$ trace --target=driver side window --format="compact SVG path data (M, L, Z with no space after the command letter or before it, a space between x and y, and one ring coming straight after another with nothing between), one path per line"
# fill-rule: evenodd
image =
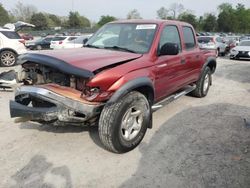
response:
M162 32L159 44L159 48L160 50L162 46L167 43L174 43L178 45L179 49L180 52L181 50L181 42L179 32L177 27L173 25L168 25L167 27L166 25Z

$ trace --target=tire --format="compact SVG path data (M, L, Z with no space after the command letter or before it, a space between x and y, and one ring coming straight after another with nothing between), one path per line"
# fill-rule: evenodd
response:
M38 50L42 50L42 46L41 45L37 45L36 48Z
M0 62L1 66L6 67L14 66L16 64L17 56L15 53L9 50L5 50L6 51L2 51L0 54Z
M210 86L212 82L212 80L211 71L209 67L206 67L202 74L200 78L196 83L196 88L195 90L191 92L191 95L195 97L201 98L206 96L209 90Z
M216 51L216 57L219 57L220 53L220 49L218 48Z
M115 103L110 105L106 105L103 109L100 116L99 123L99 136L101 141L106 149L113 152L118 153L124 153L132 150L140 143L144 136L151 120L151 108L147 99L144 95L138 92L134 91L129 93Z

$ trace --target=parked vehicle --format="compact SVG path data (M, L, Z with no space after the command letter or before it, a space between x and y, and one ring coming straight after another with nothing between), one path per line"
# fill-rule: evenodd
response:
M28 49L33 50L37 50L50 49L50 47L51 41L55 38L53 37L54 36L50 37L41 38L35 41L27 42L25 43L27 44L25 44Z
M21 54L26 53L27 51L24 45L24 39L21 39L20 35L19 37L19 34L12 30L5 28L0 28L0 65L6 67L12 66L16 64L17 56Z
M27 40L33 40L35 38L30 34L22 34L21 37L22 39Z
M88 38L92 36L91 33L90 35L86 35L78 36L73 40L60 44L60 47L65 49L70 48L79 48L83 47L84 43L88 40ZM56 48L59 49L61 48Z
M218 36L199 36L198 39L199 44L200 48L205 49L214 49L216 50L216 54L218 54L215 56L220 56L218 55L224 56L226 52L226 50L227 44L226 46L225 42L222 37Z
M19 88L15 95L15 101L10 101L10 111L11 117L20 117L22 122L30 120L44 124L69 125L94 125L98 124L100 140L108 150L119 153L127 152L135 148L142 140L148 128L152 128L152 112L160 108L165 104L174 100L185 94L189 93L193 96L202 98L206 96L212 83L212 76L216 68L216 59L215 52L209 51L204 51L199 48L193 27L189 24L182 22L166 20L159 20L155 21L149 20L124 20L106 24L89 39L84 48L53 51L45 51L38 53L28 53L19 58L22 69L24 85Z
M78 38L78 36L57 36L51 41L50 48L53 49L64 49L67 44L68 43L69 43L74 40Z
M238 46L237 46L232 49L231 48L230 55L230 59L250 59L250 40L244 40L240 42Z

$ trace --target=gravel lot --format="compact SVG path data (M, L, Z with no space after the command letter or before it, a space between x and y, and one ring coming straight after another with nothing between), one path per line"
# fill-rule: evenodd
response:
M250 188L250 125L245 124L245 119L250 119L250 61L233 61L225 59L218 59L218 66L217 71L213 78L213 84L206 99L199 99L185 96L154 113L154 122L153 129L148 131L142 143L134 151L121 155L111 153L103 149L100 143L96 127L87 128L71 127L59 127L43 126L33 123L27 123L15 124L13 119L10 119L8 103L9 99L13 99L13 92L0 92L0 105L1 109L0 122L0 178L1 176L0 187L10 187L14 188L21 187L46 187L50 188L59 187L146 187L162 187L181 188L188 187L192 188L205 187L235 187ZM0 72L6 69L0 67Z

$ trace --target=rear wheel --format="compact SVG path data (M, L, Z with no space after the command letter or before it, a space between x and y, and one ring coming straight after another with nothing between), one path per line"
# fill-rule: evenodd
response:
M211 71L209 67L206 67L202 74L200 78L196 83L196 88L192 93L191 91L191 95L197 97L201 98L206 96L209 90L210 86L212 82L212 80Z
M3 51L0 53L0 62L1 66L8 67L15 65L17 57L15 53L11 51L7 50Z
M129 93L118 101L119 102L109 105L105 106L101 114L99 122L99 133L100 139L103 144L105 148L113 152L120 153L128 152L136 147L140 143L144 136L150 122L151 112L149 103L146 97L142 94L138 92L134 91Z

